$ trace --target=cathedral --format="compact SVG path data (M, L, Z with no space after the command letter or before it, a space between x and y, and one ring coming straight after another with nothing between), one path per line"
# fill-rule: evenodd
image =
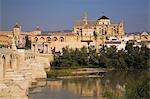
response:
M29 32L25 32L21 30L21 26L17 23L15 25L12 30L13 31L4 31L0 32L0 45L3 47L9 47L11 48L13 38L15 41L15 43L18 48L24 48L25 46L26 39L25 38L27 34L31 42L31 49L33 52L42 53L48 53L61 52L62 48L67 46L73 49L78 48L80 48L84 46L86 47L91 46L95 46L97 50L98 49L101 48L102 45L110 45L117 44L116 46L122 45L122 42L129 41L144 42L148 42L149 45L150 39L150 34L145 32L140 34L126 34L124 29L124 25L123 21L116 23L118 24L111 23L111 20L106 16L102 16L99 18L93 21L89 20L87 14L84 14L83 18L79 21L75 21L73 29L71 32L57 32L43 33L43 32L38 25L33 31ZM111 37L111 41L110 39Z
M76 21L74 25L74 33L78 34L77 35L83 36L87 36L102 35L106 35L113 36L122 35L126 34L124 32L124 26L123 21L117 24L115 24L111 23L110 19L108 17L104 16L101 17L94 21L92 21L88 20L88 18L87 14L84 14L84 16L82 20L80 21Z

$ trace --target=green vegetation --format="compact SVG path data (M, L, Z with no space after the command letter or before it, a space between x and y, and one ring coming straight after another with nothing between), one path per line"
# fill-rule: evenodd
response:
M9 46L5 45L0 44L0 48L9 48L7 47Z
M29 36L27 34L25 37L26 42L25 45L25 49L31 49L31 41L29 40Z
M102 77L101 84L103 85L104 93L103 91L103 96L108 98L109 99L149 99L149 94L150 88L149 83L150 79L149 75L149 71L143 70L136 70L132 71L112 71L107 73L103 79Z
M59 54L55 55L54 60L53 64L52 62L52 67L55 68L68 68L77 67L75 68L81 67L85 67L83 66L90 67L98 67L107 68L124 69L128 70L135 69L146 69L150 68L150 49L143 45L140 47L135 47L134 48L133 43L127 43L125 50L116 50L118 49L114 46L108 47L104 46L97 52L95 47L91 46L89 48L83 47L81 49L77 49L73 50L73 49L67 47L62 49L62 54Z
M72 70L70 69L62 69L60 70L52 70L47 72L47 76L48 78L53 77L57 77L68 76L72 76L73 74L72 75Z
M65 48L63 48L62 51L62 56L61 54L55 55L53 64L51 64L55 67L53 68L71 68L73 65L73 67L80 66L85 66L89 65L89 62L87 56L88 58L87 50L88 49L84 47L80 49L74 49L76 50L70 49L67 47Z
M133 72L132 75L132 80L127 80L126 83L127 84L126 87L126 97L129 99L131 98L136 99L149 99L150 95L149 96L150 89L149 82L150 80L149 73L150 75L149 71L139 71L141 72ZM134 74L136 73L136 75Z
M48 74L48 77L53 77L73 75L70 71L67 70L65 71L62 69L67 68L71 68L92 67L112 68L115 70L121 70L120 71L116 71L112 71L111 73L107 72L105 76L102 78L101 82L103 85L104 89L103 96L109 99L149 99L150 86L149 85L150 78L149 75L150 75L148 71L150 67L150 49L144 45L140 47L136 46L136 48L133 43L128 42L125 48L126 49L119 50L114 46L107 48L109 47L104 46L97 52L95 47L91 46L88 48L84 47L80 49L76 49L74 50L67 47L63 49L62 53L60 54L56 54L54 57L54 62L52 63L52 67L57 69L60 68L60 70L53 72L53 71ZM121 71L122 70L124 70L126 71Z
M79 70L78 69L72 68L70 69L54 69L50 71L47 71L47 76L48 78L55 77L53 78L58 77L74 76L87 76L90 74L86 73L74 73Z

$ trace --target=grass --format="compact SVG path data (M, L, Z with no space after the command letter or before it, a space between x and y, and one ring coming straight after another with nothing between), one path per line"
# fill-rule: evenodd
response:
M70 76L81 76L92 75L88 73L74 73L72 73L79 70L77 69L86 68L92 68L92 67L85 66L80 67L74 66L71 67L73 68L54 68L49 71L47 71L47 78L55 77L59 77ZM95 68L97 67L93 67L94 68ZM84 72L84 70L82 71ZM97 74L96 73L96 75L97 75Z
M51 77L64 77L64 76L83 76L84 75L85 76L85 75L89 75L89 74L83 74L82 72L80 75L79 73L72 73L77 70L77 68L76 69L75 68L71 68L71 69L57 69L57 70L55 69L54 70L47 71L47 78L51 78ZM79 68L78 69L79 69Z
M58 77L69 76L73 76L75 74L72 74L72 71L74 70L70 69L62 69L58 70L51 70L47 72L47 77L49 78L54 77Z

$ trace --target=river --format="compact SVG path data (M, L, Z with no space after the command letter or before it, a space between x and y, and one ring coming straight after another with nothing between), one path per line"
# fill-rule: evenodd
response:
M114 71L108 72L103 74L103 76L97 77L84 77L56 79L57 78L52 79L48 79L45 86L44 87L40 87L34 88L31 92L29 96L29 99L140 99L140 98L144 99L148 99L149 97L149 83L150 79L148 75L149 75L149 72L147 71L141 71L137 70L139 71Z

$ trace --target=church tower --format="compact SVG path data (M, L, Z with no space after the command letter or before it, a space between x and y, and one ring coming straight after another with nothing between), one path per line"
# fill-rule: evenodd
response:
M18 45L19 41L19 36L21 32L21 27L17 22L13 28L13 34L15 41L16 45Z
M84 15L82 21L85 23L83 24L88 24L88 17L86 12L84 12Z
M124 22L122 20L119 24L119 35L125 35L124 26Z
M37 26L34 31L34 34L37 35L41 35L41 30L39 26Z

